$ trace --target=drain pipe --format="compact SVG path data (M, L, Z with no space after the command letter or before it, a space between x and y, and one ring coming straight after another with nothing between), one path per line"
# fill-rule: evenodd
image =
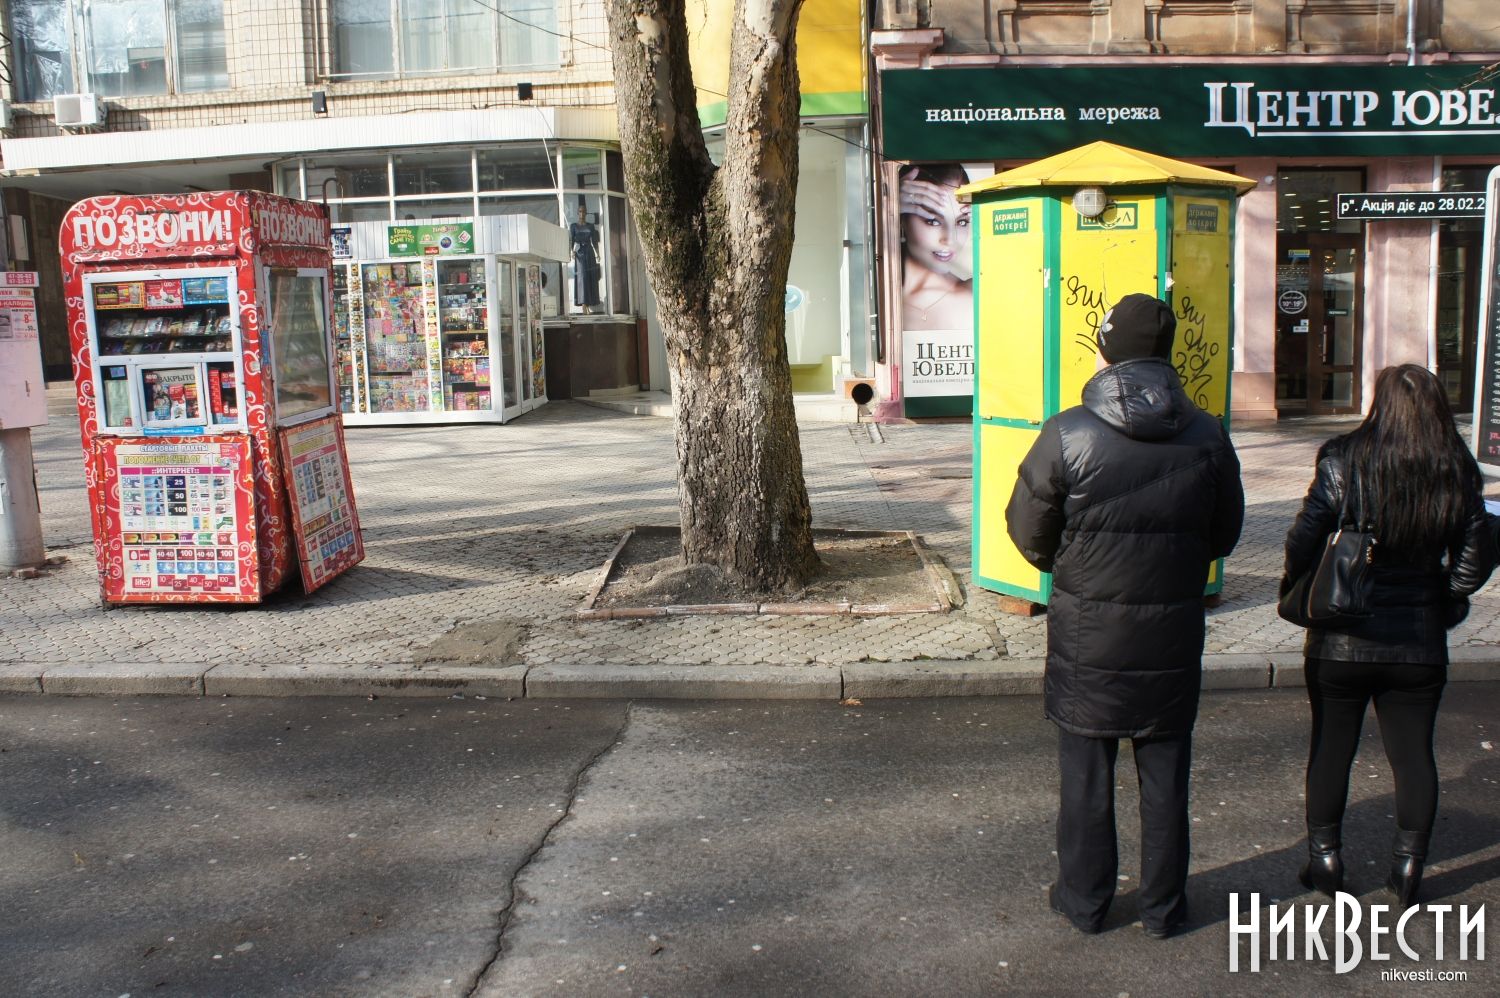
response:
M1427 367L1434 375L1438 374L1438 361L1437 346L1440 287L1440 255L1441 221L1433 218L1430 223L1429 249L1428 310ZM1434 156L1431 189L1435 191L1442 191L1443 156ZM1461 328L1458 335L1463 335Z
M1406 42L1407 66L1415 66L1417 61L1416 30L1416 5L1419 0L1406 0L1407 8L1407 37Z

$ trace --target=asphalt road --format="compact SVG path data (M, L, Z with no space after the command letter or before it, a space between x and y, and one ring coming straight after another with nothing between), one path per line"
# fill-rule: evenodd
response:
M32 996L318 996L1039 995L1500 994L1499 960L1458 962L1455 916L1449 915L1444 962L1433 960L1433 916L1422 912L1406 935L1422 959L1371 960L1340 976L1330 962L1268 961L1269 935L1262 929L1262 971L1248 972L1249 938L1239 941L1241 972L1229 973L1229 894L1261 892L1261 902L1312 904L1293 879L1302 847L1300 789L1307 709L1298 690L1207 695L1194 766L1192 920L1186 935L1154 942L1134 924L1135 784L1128 749L1120 757L1121 890L1103 935L1081 937L1047 909L1043 890L1053 874L1054 735L1033 698L817 703L659 703L442 700L0 698L0 994ZM1450 686L1438 738L1444 792L1425 899L1475 906L1500 899L1500 763L1492 743L1500 683ZM1393 798L1372 719L1354 774L1346 849L1362 904L1380 903ZM1467 971L1467 982L1383 982L1388 970Z

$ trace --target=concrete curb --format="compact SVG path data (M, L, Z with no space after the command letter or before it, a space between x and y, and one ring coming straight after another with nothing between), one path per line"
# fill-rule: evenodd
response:
M328 696L443 697L457 695L511 698L690 699L860 699L1035 695L1043 691L1044 660L1034 658L969 661L860 662L841 666L583 664L485 666L394 663L348 665L326 664L0 663L0 693L90 696L185 695L196 696ZM1301 652L1211 654L1204 657L1203 689L1213 691L1303 688ZM1500 681L1500 648L1469 646L1452 649L1450 682Z
M492 668L469 666L357 665L267 665L233 664L215 666L203 676L203 693L209 696L450 696L457 693L502 698L518 698L525 695L525 667L520 665Z
M1203 690L1237 690L1261 688L1275 687L1275 671L1278 666L1295 661L1300 671L1302 658L1300 653L1223 653L1205 655L1203 659Z
M20 663L16 664L0 664L0 693L29 693L38 694L43 692L41 677L45 667Z
M153 663L147 666L130 663L76 663L46 667L41 676L42 692L50 694L76 696L203 695L203 677L207 667L200 664Z
M526 696L530 698L576 698L749 699L839 699L843 694L843 680L837 666L717 666L553 665L533 667L526 676Z
M877 698L1027 695L1042 693L1043 663L1040 659L1001 659L987 662L947 662L933 661L890 663L857 663L843 667L844 697Z

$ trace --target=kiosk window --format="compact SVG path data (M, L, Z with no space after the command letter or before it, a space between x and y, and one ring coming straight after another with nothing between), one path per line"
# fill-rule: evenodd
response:
M320 276L273 272L271 276L271 338L273 366L279 417L285 418L331 406L333 401L331 384L324 279Z
M212 362L207 365L207 387L210 417L209 422L217 425L238 423L239 417L238 381L236 376L233 362Z
M127 366L106 366L101 371L101 391L104 408L104 421L106 426L115 427L129 427L135 425L130 403L130 384Z
M149 368L142 372L144 424L189 425L203 423L202 403L196 367Z

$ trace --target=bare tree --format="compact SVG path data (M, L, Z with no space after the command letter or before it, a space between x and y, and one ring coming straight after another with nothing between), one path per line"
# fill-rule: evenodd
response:
M738 580L769 591L796 587L817 569L785 340L784 296L793 236L800 96L795 55L795 29L802 0L735 0L723 166L712 165L697 114L682 0L607 0L625 176L664 333L676 411L676 443L684 561L716 566Z

